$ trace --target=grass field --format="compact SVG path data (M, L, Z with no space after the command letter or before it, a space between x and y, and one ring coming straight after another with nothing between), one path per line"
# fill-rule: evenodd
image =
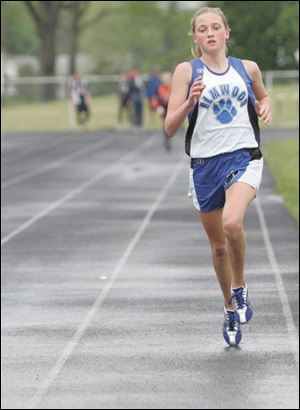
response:
M47 103L32 103L28 104L6 105L4 100L1 112L2 122L1 131L67 131L74 128L73 114L68 102L63 100ZM274 87L272 95L273 117L273 128L296 127L299 125L298 109L299 101L297 86L286 85ZM116 127L118 106L117 95L109 95L107 96L92 98L91 111L91 118L89 124L89 128L93 130L112 128ZM144 127L147 129L160 128L162 123L159 117L155 121L150 117L145 103L144 102ZM129 126L126 122L120 126Z
M268 167L275 179L278 192L283 197L285 205L289 211L298 222L299 223L299 139L287 139L285 140L273 140L268 142L263 145L263 151Z
M276 128L293 127L299 126L299 87L298 83L293 85L278 85L274 87L271 100L272 100L272 107L273 121L272 126Z
M75 119L73 107L65 100L46 103L37 103L10 105L6 107L2 107L1 114L2 120L1 131L66 131L74 128ZM89 123L89 129L94 130L113 128L117 126L118 102L116 95L93 98L91 104L91 115ZM144 105L144 128L159 128L163 125L161 120L158 116L155 121L151 120L145 102ZM125 120L118 126L122 127L128 127L129 123Z

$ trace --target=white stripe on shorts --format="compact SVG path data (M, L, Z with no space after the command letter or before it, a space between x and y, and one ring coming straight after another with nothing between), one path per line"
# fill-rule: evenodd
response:
M261 159L255 160L250 161L248 166L246 170L238 180L238 181L247 183L258 191L262 178L263 166L264 162L262 157Z
M238 181L246 183L254 188L255 188L257 192L261 184L263 168L264 162L262 157L261 159L257 160L250 161L248 166L246 170L242 175L236 182ZM198 211L201 211L200 206L198 201L196 192L194 184L193 174L193 170L191 167L190 170L189 179L188 196L193 198L193 204Z
M193 203L193 204L198 211L200 211L200 206L197 197L194 184L193 174L193 170L194 169L190 168L189 177L188 195L188 197L192 197Z

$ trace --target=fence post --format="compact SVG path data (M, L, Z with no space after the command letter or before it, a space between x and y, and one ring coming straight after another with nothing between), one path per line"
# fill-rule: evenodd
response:
M265 73L264 71L265 77L265 85L269 95L271 99L273 95L273 80L274 78L273 71L266 71Z

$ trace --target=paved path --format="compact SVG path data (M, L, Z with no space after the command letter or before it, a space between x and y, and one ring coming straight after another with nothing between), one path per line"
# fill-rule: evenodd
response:
M227 348L221 334L223 315L221 294L211 266L207 240L187 194L188 162L184 154L183 137L175 137L172 152L165 152L159 133L100 132L99 133L43 135L3 135L2 140L2 408L111 409L160 409L266 408L279 409L298 408L298 227L283 207L281 198L274 192L273 182L266 168L259 197L251 206L246 217L246 227L248 251L246 269L249 286L256 310L252 322L243 328L243 339L239 348ZM265 139L272 138L273 134L266 134Z

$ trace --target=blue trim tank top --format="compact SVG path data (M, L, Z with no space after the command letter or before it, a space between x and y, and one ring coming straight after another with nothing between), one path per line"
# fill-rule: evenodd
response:
M186 135L186 140L185 144L186 152L191 158L206 158L225 153L235 151L242 148L252 148L259 147L260 143L260 134L257 115L255 111L255 96L252 87L252 81L245 69L242 60L228 56L228 67L224 73L216 73L209 69L200 59L191 60L192 70L192 76L190 86L200 74L203 78L203 82L206 86L198 102L193 108L189 114L189 126Z

